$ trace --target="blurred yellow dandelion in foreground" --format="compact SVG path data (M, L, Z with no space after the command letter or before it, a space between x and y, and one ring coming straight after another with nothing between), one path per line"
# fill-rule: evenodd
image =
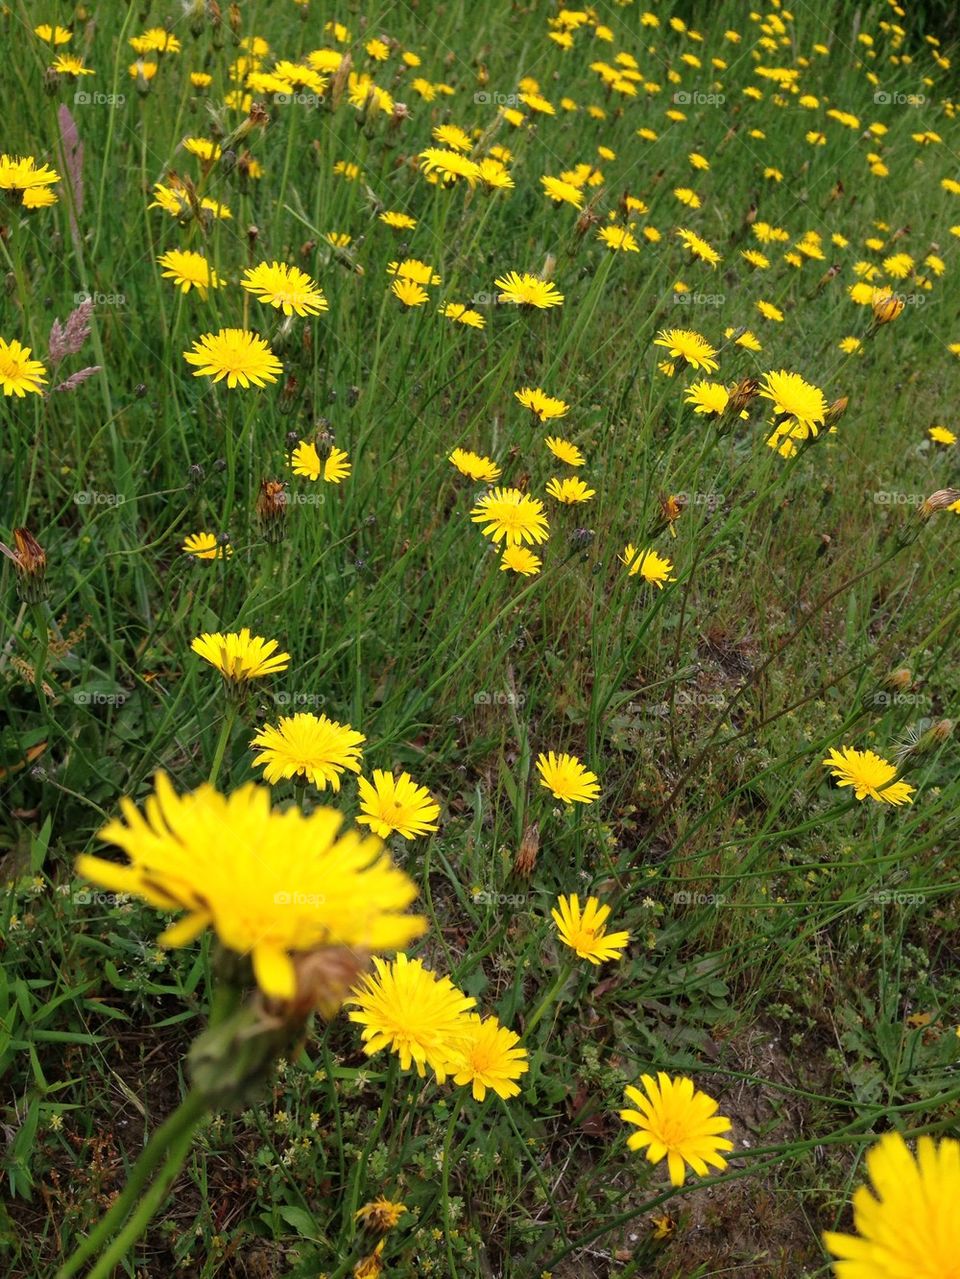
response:
M866 1155L866 1167L872 1187L859 1186L852 1199L855 1235L826 1231L823 1242L835 1259L833 1268L838 1279L954 1279L960 1250L960 1142L951 1138L918 1137L915 1156L899 1132L887 1132Z
M403 948L424 931L425 919L403 913L416 897L416 886L390 859L379 839L350 830L340 834L344 818L336 809L320 808L305 817L298 809L272 810L269 789L250 783L225 797L206 784L191 794L177 795L167 777L158 773L154 796L147 801L144 818L130 799L120 801L124 820L115 819L102 829L99 837L126 852L128 865L85 855L77 859L77 873L110 890L133 893L160 910L188 912L161 935L161 945L184 946L211 925L225 948L251 956L258 985L266 995L291 1000L298 990L294 958L321 948L342 946L366 953Z

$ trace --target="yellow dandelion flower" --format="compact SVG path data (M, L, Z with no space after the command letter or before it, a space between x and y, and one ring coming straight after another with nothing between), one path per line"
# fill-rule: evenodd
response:
M315 315L328 310L328 303L323 293L311 278L299 268L274 261L270 264L263 262L252 268L247 268L241 281L241 286L263 303L282 311L284 315Z
M401 1069L408 1070L413 1066L422 1078L428 1065L441 1083L448 1076L451 1052L462 1029L462 1017L475 1006L475 1000L459 991L447 977L440 977L424 967L422 961L399 953L392 962L374 958L375 973L364 976L346 1000L349 1019L360 1026L364 1052L370 1057L386 1047L398 1056Z
M525 387L520 390L514 392L514 396L524 407L528 408L540 423L560 418L566 415L569 410L569 405L562 400L548 395L540 388Z
M596 495L595 490L590 489L584 481L577 477L566 477L562 479L552 478L546 483L546 492L561 504L580 504L588 501Z
M606 922L610 913L610 907L592 896L588 898L582 910L577 893L567 897L562 894L558 899L557 907L550 910L561 941L580 957L595 965L611 960L620 960L630 939L629 932L606 933Z
M569 806L575 803L590 804L599 797L600 787L597 776L583 766L577 757L566 753L557 754L551 751L546 754L539 753L536 763L537 770L540 775L540 783L558 799Z
M645 1073L641 1078L644 1091L632 1086L625 1088L625 1098L636 1108L620 1110L620 1119L638 1129L629 1136L627 1144L631 1150L646 1149L646 1159L655 1164L667 1157L671 1185L680 1186L684 1184L686 1164L701 1177L709 1172L708 1165L722 1170L728 1165L722 1154L733 1149L733 1142L719 1135L732 1130L729 1120L717 1114L718 1102L696 1089L692 1080L685 1077L673 1079L660 1071L656 1080Z
M266 724L250 743L251 748L261 748L253 763L254 767L264 766L263 779L273 785L284 779L302 777L322 791L329 784L336 793L340 790L340 779L345 769L359 774L361 767L361 744L367 739L349 726L330 719L324 714L299 713L289 717L280 717L277 728Z
M548 537L548 523L543 513L543 503L517 489L497 487L481 498L471 512L472 522L485 525L481 531L496 543L503 541L506 546L545 542Z
M223 287L225 282L221 279L202 254L192 251L169 250L157 259L158 263L165 268L162 272L162 278L172 279L185 295L194 287L199 296L205 300L209 288Z
M839 787L853 787L855 798L860 801L868 796L875 801L896 806L913 802L912 798L915 788L905 782L895 780L898 772L897 768L871 750L861 751L844 745L839 751L835 748L831 749L829 756L821 763L830 770Z
M372 783L360 776L358 782L362 815L356 819L359 824L366 825L383 838L395 832L409 840L438 829L436 822L441 810L426 788L416 784L407 772L402 772L398 779L392 773L378 769L374 770Z
M500 571L512 571L523 576L536 576L542 568L542 560L526 547L515 545L509 545L504 550L499 564Z

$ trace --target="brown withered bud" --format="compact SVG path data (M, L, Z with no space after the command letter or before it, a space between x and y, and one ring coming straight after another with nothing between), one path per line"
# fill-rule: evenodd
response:
M828 429L836 424L844 416L849 404L849 397L844 397L839 398L828 407L824 420L824 427Z
M16 569L18 596L24 603L36 604L47 598L49 591L45 580L47 561L45 552L36 539L24 526L13 529L15 548L12 550L0 542L0 552L12 561Z
M235 36L239 35L242 25L242 19L239 5L235 0L230 5L228 11L228 22L232 31Z
M329 428L329 422L320 418L316 424L316 431L314 442L320 460L324 461L328 458L335 443L334 433Z
M594 213L592 207L586 207L579 215L575 224L575 234L578 238L582 238L589 230L600 222L600 218Z
M726 413L731 416L737 416L748 407L756 397L759 391L759 382L755 378L745 377L729 388Z
M918 508L918 515L921 521L925 522L930 519L933 514L950 508L960 501L960 490L948 488L939 490L930 495Z
M306 1019L314 1010L325 1020L330 1020L338 1011L357 980L369 967L369 957L366 952L340 947L325 947L314 951L295 954L293 960L296 977L296 991L294 997L285 1006L286 1015L293 1019Z
M325 99L330 105L330 110L336 110L339 106L343 96L353 64L352 56L348 51L342 59L330 82L329 89Z
M902 692L908 690L911 686L913 682L913 676L911 671L907 668L899 668L885 675L882 680L882 684L886 687Z
M954 727L954 721L947 718L943 718L935 721L930 730L931 737L934 742L939 745L945 741L952 735Z
M300 394L300 384L295 375L290 374L284 384L279 397L279 406L280 412L286 414L292 411L295 406Z
M261 103L253 102L246 118L242 121L224 138L221 144L221 152L234 151L238 143L245 141L255 127L265 127L269 120L269 116Z
M527 825L524 830L514 861L513 871L520 877L529 878L536 864L539 848L539 824L534 822Z
M283 541L286 531L287 503L286 485L282 482L274 480L262 480L256 506L256 517L259 530L266 541L271 544L278 544Z
M410 110L404 102L394 102L388 124L389 131L397 129L403 122L412 118Z

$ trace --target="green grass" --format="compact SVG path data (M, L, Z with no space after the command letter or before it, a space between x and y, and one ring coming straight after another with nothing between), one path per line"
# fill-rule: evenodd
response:
M49 369L48 395L1 399L3 542L25 524L47 551L47 602L21 602L13 563L0 559L0 836L6 885L0 982L3 1160L10 1275L52 1275L105 1211L146 1140L184 1095L184 1053L206 1024L212 975L210 939L162 952L156 911L96 893L72 869L124 795L142 803L159 768L186 792L210 775L227 711L217 676L189 651L196 634L250 627L291 654L288 672L260 684L224 742L220 788L259 778L248 744L257 728L294 709L320 711L365 733L364 768L407 769L442 805L437 836L390 844L418 885L430 928L416 952L521 1035L532 1064L519 1099L478 1103L364 1053L346 1017L314 1026L255 1099L203 1122L172 1195L118 1274L348 1276L363 1252L352 1212L381 1192L410 1208L384 1251L390 1276L826 1276L822 1230L851 1225L847 1204L875 1135L957 1130L957 752L949 732L906 755L911 807L855 802L820 764L831 748L849 744L893 758L898 744L955 712L960 520L950 510L919 520L922 499L959 481L957 449L927 439L934 423L956 429L959 200L940 181L960 176L949 70L909 22L902 48L880 24L899 21L890 6L798 6L775 50L741 5L657 6L660 29L642 28L640 4L598 7L612 43L581 30L567 52L546 37L553 5L443 3L245 4L238 33L205 20L194 36L180 6L90 5L91 26L69 5L16 3L1 17L6 153L32 155L61 173L55 208L0 207L0 337L28 344ZM265 174L248 182L222 162L205 176L180 139L225 137L245 116L222 105L240 36L261 35L277 58L304 59L334 15L351 30L354 62L412 112L393 128L384 114L265 101L271 122L245 140ZM737 1147L726 1172L671 1191L664 1169L626 1150L622 1087L655 1070L691 1074L732 1120ZM683 388L703 375L730 384L785 368L850 404L835 430L788 460L769 447L769 402L723 431L683 402ZM487 455L546 504L551 533L538 577L507 574L468 513L480 492L446 460L457 445ZM531 1018L567 962L549 916L558 893L599 894L634 940L621 964L575 964L536 1024ZM231 391L194 376L182 355L202 333L247 324L270 341L285 370L273 387ZM414 159L442 122L480 131L479 148L509 147L513 190L431 186ZM297 264L321 284L330 310L287 326L237 286L244 267L265 259ZM564 812L537 782L536 755L575 752L602 782L599 802ZM171 169L232 209L231 220L182 224L149 201ZM719 350L717 374L661 374L658 330L694 328ZM293 477L287 450L329 429L353 468L339 486ZM545 266L564 306L533 314L494 302L496 276ZM542 496L549 477L571 473L542 444L548 433L577 442L594 499L571 509ZM128 73L130 37L168 20L182 43L141 95ZM30 32L38 20L65 23L96 77L43 83L50 52ZM877 331L848 294L862 260L909 300L901 317ZM595 162L604 177L585 192L600 222L578 231L576 210L545 199L539 178ZM156 262L170 248L201 250L229 287L183 297ZM442 276L425 307L407 311L388 291L387 263L412 255ZM91 293L94 325L84 348L51 368L48 333ZM610 253L595 235L626 192L649 206L635 217L639 253ZM268 546L254 512L262 479L286 479L290 497L283 542ZM608 93L589 64L630 52L658 92ZM516 130L497 114L528 74L558 111ZM675 580L659 592L617 560L628 541L670 557ZM570 403L569 415L540 429L513 395L534 385ZM83 191L71 190L58 116L66 103L83 144ZM232 558L198 563L179 549L198 530L230 534ZM813 108L755 74L755 65L797 67ZM717 270L690 259L675 228L692 227L724 256ZM486 327L467 329L436 314L441 301L476 302ZM659 494L690 495L672 539L660 518ZM807 231L821 236L823 260L782 260ZM362 46L381 31L400 43L378 70ZM750 231L751 209L790 240L763 246ZM418 227L398 234L376 218L382 208L410 212ZM889 279L882 261L902 251L915 260L906 279ZM410 84L416 75L454 90L427 103ZM354 818L357 788L349 776L332 803ZM70 393L49 389L90 364L102 368ZM747 326L763 344L755 354L724 335ZM655 1240L652 1219L667 1212L677 1224L668 1241ZM668 28L675 10L703 35L701 43ZM538 840L534 867L517 874L516 853ZM907 667L910 687L893 695L881 681ZM755 272L738 252L749 246L771 259ZM685 209L673 188L695 188L703 206ZM783 310L783 324L760 317L758 298ZM361 167L358 182L333 174L338 160ZM77 89L126 99L75 104ZM855 130L825 115L829 107L857 115ZM416 51L423 65L404 72L398 50ZM861 355L837 349L847 335L863 338Z

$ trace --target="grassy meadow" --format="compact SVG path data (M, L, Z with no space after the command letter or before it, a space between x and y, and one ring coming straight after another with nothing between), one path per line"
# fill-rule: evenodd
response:
M4 122L0 134L0 1167L0 1256L10 1277L442 1279L951 1279L960 1255L960 1021L957 714L960 603L960 160L956 52L905 5L611 2L579 10L537 0L8 1L0 6Z

